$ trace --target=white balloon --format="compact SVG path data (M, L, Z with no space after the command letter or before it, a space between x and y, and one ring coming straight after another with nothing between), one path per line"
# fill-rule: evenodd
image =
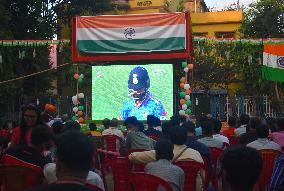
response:
M190 70L187 68L188 67L184 68L184 72L186 72L186 73Z
M184 90L185 88L186 90L190 88L190 85L189 84L185 84L184 86Z
M77 113L78 111L78 107L74 107L73 110L74 113Z
M179 113L179 115L184 116L185 115L185 111L184 110L180 110Z
M79 93L78 96L80 98L84 98L84 94L83 93Z
M76 105L77 105L78 101L78 97L77 96L73 96L72 99L73 104Z
M185 104L182 105L182 110L186 110L187 109L187 105Z
M190 95L186 95L185 98L186 100L190 100Z
M82 74L81 73L80 78L84 78L84 74Z

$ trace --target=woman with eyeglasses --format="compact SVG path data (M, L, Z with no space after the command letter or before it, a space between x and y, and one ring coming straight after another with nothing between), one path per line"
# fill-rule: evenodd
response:
M36 126L40 124L43 124L41 119L40 110L34 105L30 104L22 108L22 115L21 119L20 126L16 127L13 131L11 141L11 147L20 146L25 146L29 144L30 142L31 134L31 130Z

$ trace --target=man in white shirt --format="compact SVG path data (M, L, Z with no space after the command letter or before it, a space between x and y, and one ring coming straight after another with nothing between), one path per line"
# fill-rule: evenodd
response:
M246 114L242 114L240 117L240 121L241 125L235 130L235 137L239 137L241 134L246 133L246 128L249 123L250 119L248 115Z
M278 151L281 151L281 149L280 145L279 145L273 141L271 141L267 138L269 134L269 127L267 125L263 124L257 126L256 131L258 138L258 139L246 145L249 147L253 148L257 150L270 149Z
M110 125L109 128L104 130L102 133L102 135L115 135L121 138L122 139L124 139L123 133L119 130L117 129L118 125L118 120L115 118L114 118L110 121Z
M215 119L214 122L214 126L213 130L214 134L213 133L213 138L222 142L225 143L229 144L229 139L225 136L221 134L220 133L222 126L222 122L221 124L220 120Z

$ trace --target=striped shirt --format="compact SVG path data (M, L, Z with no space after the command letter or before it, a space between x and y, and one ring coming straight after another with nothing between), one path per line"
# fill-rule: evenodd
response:
M270 188L269 190L272 191L283 191L284 189L284 154L282 154L276 161L275 163L273 172L271 177Z
M160 160L153 162L148 163L145 167L145 172L159 177L167 181L172 187L174 191L179 191L183 190L185 175L183 170L179 167L175 165L174 165L169 161L165 159L160 159Z

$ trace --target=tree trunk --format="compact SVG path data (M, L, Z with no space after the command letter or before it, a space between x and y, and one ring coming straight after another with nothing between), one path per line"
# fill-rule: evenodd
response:
M284 107L282 100L282 96L278 86L278 84L279 83L275 82L275 86L273 87L275 87L275 91L277 100L279 103L279 108L282 115L284 115L284 110L283 105Z

